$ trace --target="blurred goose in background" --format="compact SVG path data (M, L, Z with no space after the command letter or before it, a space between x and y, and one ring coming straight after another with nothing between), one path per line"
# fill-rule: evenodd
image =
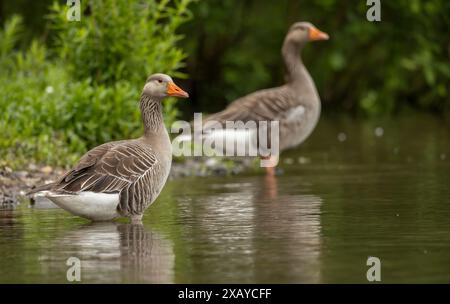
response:
M224 128L227 121L257 122L262 121L279 121L279 151L294 147L300 144L311 134L319 119L321 106L319 97L314 82L301 59L300 52L309 41L328 40L329 36L308 22L297 22L291 26L284 40L282 51L286 72L286 84L275 88L260 90L235 100L224 110L206 117L203 121L204 126L209 122L219 122ZM217 140L224 136L226 142L235 136L234 142L238 145L254 144L258 142L254 140L258 133L258 129L250 130L246 133L239 130L228 130L219 132L214 130L203 130L202 138L213 138ZM275 174L275 166L278 162L278 153L267 158L271 165L266 168L268 174ZM191 140L191 137L184 137L180 140L186 141ZM270 144L270 137L266 141Z
M163 122L163 118L161 101L167 96L173 96L187 98L188 94L176 85L170 76L163 74L154 74L149 77L143 89L140 101L140 107L144 129L144 135L137 139L117 141L103 144L87 152L80 160L76 166L55 182L38 187L28 194L40 193L62 208L76 215L96 221L111 220L121 216L131 218L132 222L140 221L145 210L157 198L167 179L170 170L172 157L172 146L166 129Z

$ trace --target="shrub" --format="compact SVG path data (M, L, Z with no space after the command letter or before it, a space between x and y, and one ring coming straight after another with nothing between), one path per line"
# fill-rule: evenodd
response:
M0 131L0 151L4 161L18 165L31 161L35 161L60 165L71 163L89 148L108 141L138 136L142 130L138 103L140 92L147 76L155 72L167 73L176 77L185 77L179 71L186 54L174 44L183 37L176 34L177 27L190 17L187 6L191 0L176 1L174 5L169 5L168 1L150 1L144 5L142 1L127 2L106 0L99 2L90 2L89 7L84 4L81 22L67 22L66 9L55 2L48 17L51 30L47 45L34 40L23 52L16 49L21 33L21 18L16 16L9 19L0 33ZM164 108L168 124L176 117L178 111L170 99Z

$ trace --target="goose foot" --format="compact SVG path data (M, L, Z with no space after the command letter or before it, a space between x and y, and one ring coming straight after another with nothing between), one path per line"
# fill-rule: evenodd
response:
M140 224L142 223L142 219L143 215L142 214L140 215L134 215L130 216L131 224Z

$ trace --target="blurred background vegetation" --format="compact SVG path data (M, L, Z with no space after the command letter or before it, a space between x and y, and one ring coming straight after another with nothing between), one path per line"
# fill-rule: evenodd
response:
M340 111L366 115L395 114L405 106L410 106L418 110L440 112L449 110L450 58L450 1L426 1L416 0L382 1L382 22L368 22L366 18L366 1L314 0L247 1L232 0L219 2L203 1L192 7L195 17L181 29L187 37L184 42L189 56L187 60L187 72L192 82L192 91L197 110L204 109L219 110L229 101L258 88L270 87L283 82L283 67L280 54L281 45L286 31L292 23L301 20L309 21L332 36L330 41L309 44L305 49L302 56L317 85L324 104L324 111Z
M120 1L116 0L82 1L81 22L67 22L66 17L66 1L35 1L18 0L0 2L0 129L0 160L7 163L33 160L40 163L70 164L86 150L106 141L138 136L141 131L138 103L140 91L148 75L156 71L172 74L191 95L190 101L175 103L171 99L164 105L168 124L177 117L191 119L193 111L212 112L220 110L236 98L250 92L283 83L283 68L280 53L281 43L290 24L300 20L309 21L332 36L330 41L309 44L301 55L315 81L322 99L324 114L341 113L364 117L395 115L417 111L446 115L450 112L450 15L450 2L446 0L423 1L417 0L382 1L382 21L371 23L366 20L366 1L320 0L301 1L297 0L263 1L250 0L206 1L184 0L173 1L165 0Z

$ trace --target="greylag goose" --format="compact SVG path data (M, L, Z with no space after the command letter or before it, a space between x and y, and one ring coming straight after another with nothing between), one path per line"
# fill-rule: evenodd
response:
M311 133L319 120L321 106L319 97L313 80L307 70L300 57L300 52L308 41L326 40L330 37L308 22L297 22L291 26L286 36L282 47L282 51L286 72L286 84L279 87L261 90L249 94L234 101L224 110L206 117L203 121L204 130L208 122L217 122L225 127L227 121L241 121L245 123L251 121L257 122L264 121L279 121L279 151L300 145ZM232 130L221 131L217 132L213 130L210 132L203 130L202 138L226 136L225 142L232 137L243 137L254 142L249 135L238 131L234 135ZM268 174L274 174L274 167L278 162L278 154L267 156L269 164L266 168ZM240 139L235 139L239 146ZM190 140L185 137L181 141ZM265 139L270 143L270 138ZM253 132L254 136L259 132Z
M188 94L177 86L169 75L162 74L154 74L148 78L141 94L140 105L141 114L144 127L144 134L141 138L106 143L94 148L86 153L79 161L77 165L55 182L38 187L28 194L40 192L49 199L62 208L76 215L95 221L111 220L121 216L130 218L134 222L139 221L147 207L157 198L167 179L170 170L172 157L172 146L166 129L163 123L163 118L161 100L167 96L173 96L187 98Z

